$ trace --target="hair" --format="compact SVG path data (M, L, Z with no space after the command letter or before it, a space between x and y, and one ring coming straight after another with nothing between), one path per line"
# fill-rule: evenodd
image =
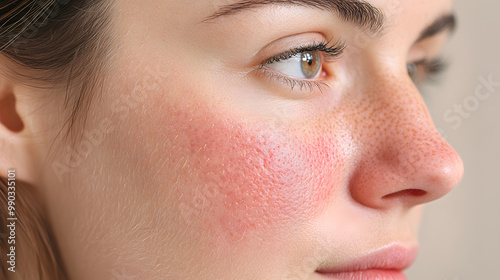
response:
M0 246L1 251L0 260L2 263L0 271L2 279L19 279L14 277L13 273L9 271L7 265L10 257L6 255L11 251L10 246L16 246L15 254L16 258L16 273L22 275L24 279L40 279L47 280L51 279L58 280L67 279L63 264L60 257L54 237L47 222L42 215L41 207L34 198L34 189L30 186L26 184L16 184L15 189L15 201L15 216L17 219L15 223L15 244L9 244L7 241L11 231L5 226L9 224L8 217L8 192L7 181L0 177L0 201L2 226L0 230L1 241ZM22 257L23 266L19 266L19 261Z
M7 71L3 71L6 78L16 80L33 87L51 89L57 87L65 88L65 96L54 96L54 98L64 98L64 107L69 111L67 120L61 130L69 133L77 121L85 122L86 114L92 99L92 93L102 84L102 75L112 40L109 30L110 8L112 0L5 0L0 5L0 60ZM35 258L22 269L30 271L30 279L38 279L57 280L68 279L53 235L48 222L43 216L41 202L35 199L34 188L28 184L16 182L16 238L16 246L20 247L16 253L24 254L23 260L28 258L28 253ZM8 187L6 178L0 178L0 215L2 222L0 229L0 252L8 252L7 236L8 200ZM7 270L7 254L1 253L0 278L5 279L17 279L15 275Z

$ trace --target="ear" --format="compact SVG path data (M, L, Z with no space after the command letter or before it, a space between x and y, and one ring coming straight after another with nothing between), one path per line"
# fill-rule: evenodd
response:
M0 71L0 176L6 178L8 174L9 170L15 169L16 177L17 180L22 180L29 183L35 183L37 179L35 164L37 156L35 148L34 138L29 128L26 124L27 118L26 110L26 106L23 107L20 100L26 100L25 91L26 88L21 85L17 85L13 82L7 79L5 73Z

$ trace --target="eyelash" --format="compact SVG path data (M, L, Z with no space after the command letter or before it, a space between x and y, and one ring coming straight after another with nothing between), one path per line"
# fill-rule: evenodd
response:
M346 46L345 42L339 40L335 42L328 41L314 42L311 44L294 48L272 57L262 62L258 69L264 76L269 76L270 79L274 79L279 82L284 83L289 86L292 90L296 87L299 87L301 91L307 88L312 92L315 86L322 92L323 87L329 87L325 82L318 81L299 79L288 76L282 75L271 69L266 67L267 64L278 62L289 59L300 53L316 51L320 52L325 62L331 62L342 55L344 53Z
M425 59L415 62L416 66L421 66L424 70L425 76L423 77L427 80L434 80L434 78L440 74L445 71L448 66L448 65L444 59L444 58L440 57L439 58L433 59Z
M299 87L301 91L307 88L312 92L315 86L322 92L323 87L329 87L325 82L318 81L299 79L288 76L282 75L271 69L266 67L267 64L278 62L289 59L297 54L305 52L317 51L321 53L323 62L329 63L340 57L344 52L347 46L345 42L338 40L332 43L332 40L328 41L323 40L319 42L313 42L312 44L293 48L270 58L261 63L257 70L263 75L289 86L292 90L296 87ZM443 72L447 67L448 65L442 57L434 59L424 59L414 62L417 66L422 67L424 71L424 81L430 80L433 81L436 76Z
M267 63L277 62L291 58L297 54L305 52L318 51L322 53L327 59L326 62L330 62L334 59L339 57L345 50L346 46L345 42L339 40L331 44L331 40L327 42L328 41L313 42L312 44L298 47L292 49L284 52L266 60L263 64L269 64Z

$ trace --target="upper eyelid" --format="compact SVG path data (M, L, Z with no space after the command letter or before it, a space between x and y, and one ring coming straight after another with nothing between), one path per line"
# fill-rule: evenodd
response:
M300 53L300 50L293 50L293 49L281 53L265 60L263 63L264 64L269 64L274 62L278 62L284 60L289 59L296 55Z
M328 41L324 40L319 42L315 42L292 48L265 60L262 64L267 64L271 62L275 62L283 60L290 58L299 53L307 51L320 51L326 58L338 57L343 54L347 46L346 42L339 39L331 45L333 38ZM329 62L328 59L324 62Z

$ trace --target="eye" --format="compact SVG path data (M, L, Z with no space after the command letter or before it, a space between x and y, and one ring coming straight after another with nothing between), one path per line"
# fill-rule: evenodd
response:
M325 83L326 71L322 71L325 63L331 62L340 57L346 48L346 44L339 40L334 42L332 40L328 41L322 41L295 47L285 51L262 62L256 70L256 72L269 78L279 84L287 85L293 90L295 87L312 92L316 87L321 93L323 88L329 88L328 84Z
M417 63L407 63L407 71L409 76L415 84L417 84L419 80L418 66Z
M282 73L288 76L301 79L312 79L317 77L321 71L322 67L322 60L320 52L316 50L306 51L294 54L288 58L268 62L266 66Z
M432 80L438 75L445 69L447 65L442 58L438 58L434 59L425 59L411 63L407 63L407 71L409 76L416 85L420 84L427 81Z

